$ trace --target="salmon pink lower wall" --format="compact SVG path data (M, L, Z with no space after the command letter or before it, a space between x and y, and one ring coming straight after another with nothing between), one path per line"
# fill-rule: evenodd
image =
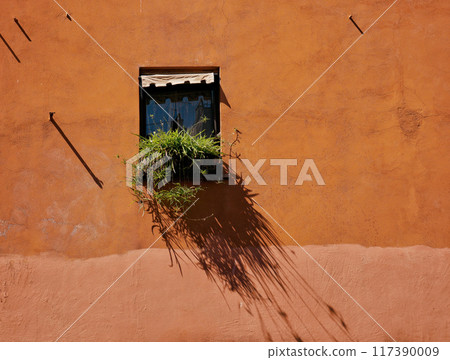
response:
M266 250L266 256L280 265L271 274L264 271L263 263L248 269L248 281L233 284L221 278L218 273L212 273L213 278L207 278L204 272L188 261L182 261L182 275L177 267L171 267L167 250L152 249L97 302L60 340L69 341L263 341L271 340L302 341L392 341L390 337L365 313L298 247L286 247L280 250L272 248ZM449 249L434 249L424 246L397 248L367 248L357 245L305 246L305 248L362 307L397 341L450 341L448 318L450 286L448 281L450 254ZM50 255L25 257L19 256L4 256L0 258L0 271L3 275L0 285L0 341L54 341L143 251L134 251L126 254L83 260L72 260Z

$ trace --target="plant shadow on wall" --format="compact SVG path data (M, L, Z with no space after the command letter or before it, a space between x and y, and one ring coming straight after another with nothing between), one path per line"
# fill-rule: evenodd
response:
M174 203L170 197L162 199L157 196L145 196L133 190L143 210L151 214L154 224L151 232L160 232L169 252L172 266L178 266L182 274L185 258L205 272L208 278L214 281L223 294L227 291L237 293L242 299L241 305L251 316L255 316L259 319L266 341L274 340L274 336L284 341L295 341L326 339L333 341L344 340L353 340L343 319L334 308L323 300L306 281L296 268L291 257L282 245L270 222L257 210L257 206L252 198L258 195L242 185L242 179L238 177L236 185L231 186L224 183L202 183L202 188L190 197ZM198 198L197 202L184 216L180 216L194 198ZM187 186L178 184L168 186L169 190Z

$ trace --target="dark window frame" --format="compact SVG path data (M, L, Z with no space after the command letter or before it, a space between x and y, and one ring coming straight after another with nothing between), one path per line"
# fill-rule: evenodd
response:
M220 80L219 69L218 67L188 68L140 68L139 75L139 122L140 136L145 137L149 137L146 133L146 121L147 117L146 102L147 93L151 96L158 96L158 94L164 93L171 89L183 91L208 90L212 90L212 106L214 118L214 127L215 131L214 136L219 138L221 130L220 111ZM162 87L150 86L143 89L140 75L162 74L191 73L195 73L197 72L214 72L214 82L211 84L202 83L198 84L187 84L169 85Z

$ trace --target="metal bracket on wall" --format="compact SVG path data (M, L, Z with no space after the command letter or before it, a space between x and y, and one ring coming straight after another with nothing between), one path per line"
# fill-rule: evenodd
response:
M355 26L359 31L361 34L365 34L364 33L361 29L356 23L352 17L352 15L350 15L349 18L350 20Z

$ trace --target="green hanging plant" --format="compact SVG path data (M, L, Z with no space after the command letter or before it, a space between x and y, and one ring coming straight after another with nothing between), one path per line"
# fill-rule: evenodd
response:
M136 175L136 171L133 172L133 191L139 203L144 205L154 201L161 206L168 210L177 212L181 211L194 201L197 194L202 188L199 186L189 186L189 182L192 178L193 166L193 159L215 159L222 156L220 141L215 137L208 137L202 134L191 135L189 132L177 129L166 132L159 130L147 137L140 137L139 148L140 152L145 151L146 155L140 159L140 164L134 164L134 170L137 170L137 166L141 166L142 170L145 174L155 156L157 159L167 156L171 158L163 167L156 169L153 173L153 183L157 184L166 177L166 168L169 167L172 173L172 181L159 189L155 186L151 195L147 193L145 185L143 191L137 190L135 186L137 182Z

